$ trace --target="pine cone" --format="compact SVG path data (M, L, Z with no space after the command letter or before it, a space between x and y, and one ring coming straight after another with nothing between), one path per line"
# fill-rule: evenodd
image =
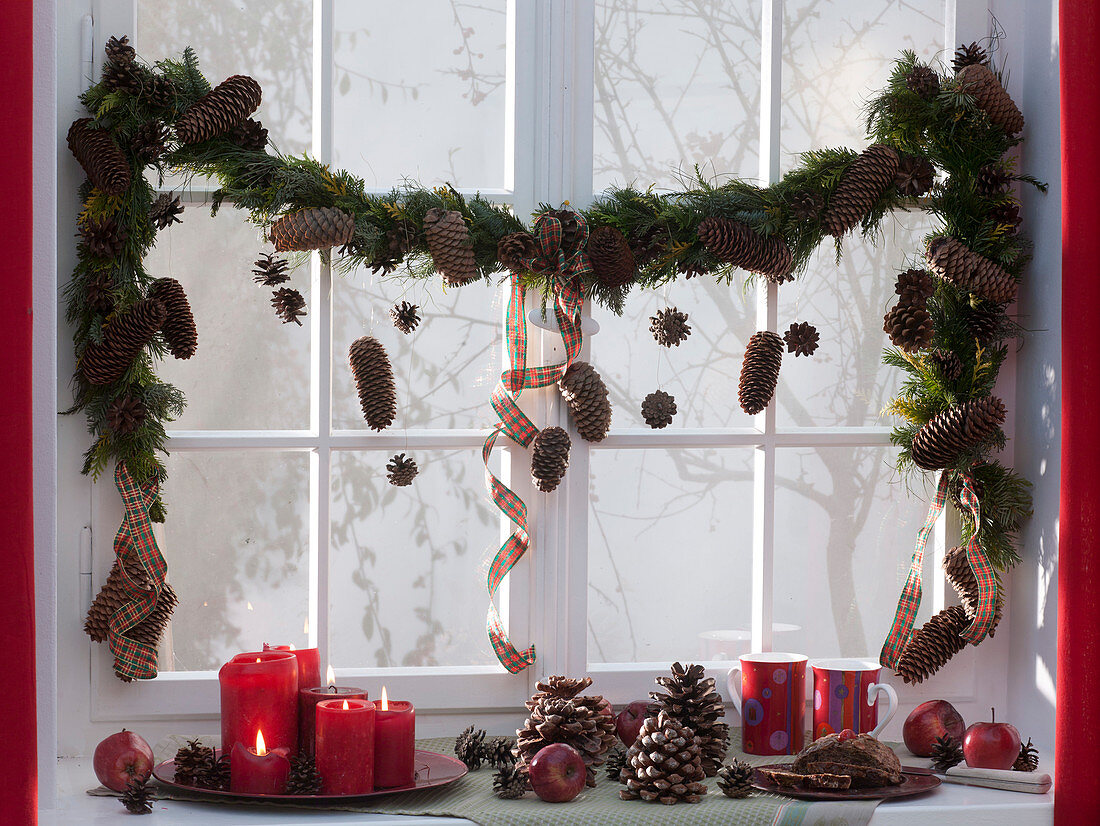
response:
M320 794L323 786L323 780L316 767L315 759L311 756L305 754L301 754L291 758L291 769L285 793L289 795L315 795Z
M136 55L134 48L130 46L128 36L124 36L120 38L112 36L107 39L104 49L105 55L108 60L121 65L124 65L132 63Z
M717 785L724 795L731 798L738 799L749 797L754 791L753 783L754 771L752 765L740 760L734 760L730 765L722 767L718 772L718 778Z
M687 322L688 314L679 312L676 307L660 309L656 315L651 317L651 325L650 330L656 342L665 347L677 346L690 335L691 329Z
M957 77L965 92L973 96L978 107L987 114L991 122L1003 129L1008 135L1015 135L1023 129L1025 122L1022 113L989 67L981 64L971 64L958 71Z
M818 192L807 190L799 190L793 193L789 202L790 213L795 219L801 222L809 222L816 221L821 215L824 205L824 198Z
M915 65L906 76L906 87L925 100L931 100L937 96L940 89L939 78L935 71L924 65Z
M199 786L199 778L208 775L211 770L217 762L215 751L212 747L203 745L198 739L188 740L187 745L178 749L174 759L175 770L173 780L177 784L187 786Z
M932 617L925 625L916 630L903 650L895 671L907 684L920 683L943 667L951 658L965 647L966 641L960 636L970 623L963 608L957 605L948 607Z
M471 770L477 770L481 768L483 744L486 732L471 725L464 730L456 739L454 747L454 754Z
M871 210L894 180L899 162L899 155L893 148L875 143L858 156L843 174L827 205L822 221L823 227L828 234L839 237L857 225Z
M84 624L85 633L95 642L104 642L108 641L109 622L116 612L131 599L125 589L119 562L116 560L108 577L89 609ZM127 636L156 648L178 602L177 596L167 581L162 587L151 614L131 629L126 630ZM146 590L151 587L145 572L137 563L126 563L126 569L130 580L141 583Z
M271 302L277 316L285 323L293 322L302 327L300 318L306 315L306 301L297 289L281 287L273 292Z
M616 289L633 282L636 272L635 257L625 236L618 229L608 226L600 226L593 231L589 239L587 249L594 273L600 284L606 289Z
M420 322L420 317L418 313L418 306L405 301L402 301L391 308L390 314L395 327L403 333L407 335L414 331Z
M743 361L740 377L738 395L741 408L750 415L754 415L764 410L772 398L777 384L784 346L783 341L776 333L769 331L761 331L753 334L749 341Z
M568 457L571 441L565 430L556 426L549 426L540 431L534 440L532 447L532 477L541 492L548 493L556 489L565 473L568 463Z
M576 251L580 234L580 229L576 213L569 209L560 209L556 210L549 210L545 215L558 219L561 226L561 233L560 248L565 254L567 259Z
M510 737L495 737L483 745L481 752L482 758L488 765L499 768L516 763L516 758L514 751L516 744L515 739Z
M527 269L524 261L534 256L536 252L536 241L530 233L524 232L516 232L504 236L498 241L497 252L499 261L508 269L513 272L523 272Z
M997 206L990 210L989 217L997 224L1007 229L1008 232L1015 233L1022 222L1018 204L1012 203L1004 203Z
M1011 181L1011 175L999 165L986 165L980 169L975 181L975 188L978 194L988 197L996 196L1002 193Z
M107 61L102 67L100 81L106 89L113 93L121 92L135 97L139 97L145 85L151 82L152 76L150 72L143 67L131 63L121 64Z
M656 390L647 395L641 404L641 413L644 421L653 429L662 429L670 424L677 411L675 400L673 396L660 390Z
M939 236L930 241L926 253L926 259L935 273L960 288L994 303L1002 304L1010 302L1016 296L1017 284L1012 275L992 261L974 252L956 239L946 236Z
M966 546L959 546L951 549L946 553L942 565L946 577L958 596L962 606L971 622L976 617L980 595L978 583L968 560ZM992 637L1003 616L1004 600L1003 588L998 587L994 610L993 623L988 634Z
M114 285L112 276L108 273L99 273L88 282L85 289L85 299L90 308L96 312L105 316L114 310L116 301L113 293Z
M928 347L932 341L933 327L930 315L923 306L900 303L885 314L883 328L894 345L907 352L914 352Z
M163 109L173 107L178 94L176 87L165 78L149 73L147 77L143 80L143 84L138 96L142 100L147 103L150 107Z
M149 787L147 778L136 778L131 779L121 797L121 802L128 812L132 814L151 814L153 810L153 790Z
M167 582L162 585L160 594L155 602L153 610L146 618L126 632L129 637L152 648L157 648L170 621L175 608L178 604L178 598L171 586Z
M80 224L80 232L82 240L89 254L96 257L113 259L119 256L128 237L128 231L125 226L121 225L112 217L107 217L99 220L93 219L87 219Z
M276 259L270 254L265 253L254 262L253 277L254 282L266 287L274 287L289 281L290 277L286 272L288 268L288 261L284 259Z
M976 306L971 306L964 316L965 323L971 334L976 340L979 346L987 347L1002 335L1003 323L1006 318L1003 308L998 306L983 303Z
M977 42L973 42L967 46L959 46L956 50L952 62L952 66L956 74L965 67L972 65L986 65L988 61L988 57L984 49L979 46Z
M268 131L260 122L249 117L232 128L226 136L230 142L246 150L260 152L264 151L268 143Z
M605 437L610 427L611 411L607 388L595 368L588 362L574 361L564 373L558 383L559 389L570 412L574 426L582 438L590 442L601 442Z
M945 382L956 382L961 376L963 368L962 362L958 355L951 351L943 349L934 349L925 356L926 361L936 369Z
M923 307L934 292L935 284L932 277L927 271L920 269L909 269L898 274L895 288L895 292L899 297L899 304Z
M657 717L649 717L644 722L636 742L629 750L629 766L624 772L626 788L619 792L622 800L641 799L648 802L658 802L671 805L679 802L698 803L708 790L704 780L706 776L700 764L700 746L696 743L691 729L678 723L663 712Z
M1020 754L1013 764L1012 769L1016 771L1027 772L1032 772L1037 771L1039 764L1039 754L1037 749L1033 746L1031 738L1028 738L1027 744L1022 744Z
M960 403L936 415L917 432L912 441L911 452L914 463L922 469L931 470L949 467L955 463L965 454L973 450L997 431L1004 421L1006 412L1003 402L997 397L985 396Z
M453 286L461 286L479 278L474 252L471 245L467 227L461 212L434 208L428 211L424 219L424 232L427 243L436 271L442 274L447 284Z
M147 414L146 406L140 400L128 395L113 400L107 409L107 420L112 431L119 435L129 435L142 426Z
M154 281L149 292L149 297L162 302L166 310L166 318L162 332L171 353L176 359L190 359L197 350L197 332L192 312L184 290L177 280L170 278L161 278Z
M166 318L166 309L160 301L148 298L134 304L128 311L114 315L104 327L101 343L89 343L81 358L81 370L86 380L93 385L108 385L122 378L138 355L162 326Z
M794 279L791 273L792 255L784 239L778 235L763 237L743 223L717 216L703 219L697 229L698 238L716 258L749 271L764 275L767 280L779 284Z
M644 267L661 256L665 251L667 244L668 232L660 227L652 226L644 230L635 229L627 239L635 259L636 267L640 269Z
M391 365L383 345L378 340L364 335L352 344L349 351L349 359L364 417L371 429L380 431L390 426L396 417L396 391Z
M272 225L269 236L276 252L293 251L320 250L347 244L353 236L355 225L354 216L334 208L308 208L285 214Z
M708 274L710 271L704 263L697 261L689 261L679 260L676 265L678 273L682 274L689 279L694 277Z
M900 195L911 197L918 197L927 193L933 185L935 170L932 164L927 158L909 155L900 156L898 167L894 179L894 184Z
M617 746L608 751L604 765L606 777L613 782L619 782L623 771L627 765L627 750L621 746Z
M383 254L370 262L372 272L391 273L415 244L418 234L416 230L409 221L403 219L394 227L386 230L386 249ZM345 254L354 247L354 240L340 249L341 254Z
M936 742L932 747L932 765L936 772L943 774L949 769L961 763L964 758L961 746L958 740L947 733L937 738Z
M176 135L183 144L199 143L227 133L251 115L259 106L262 94L259 84L252 78L242 75L232 75L186 109L176 122Z
M796 357L801 355L810 356L818 349L820 336L816 328L807 322L793 323L783 337L787 345L787 351Z
M166 126L159 120L154 119L145 123L134 132L130 141L130 149L138 159L146 164L157 161L165 152L168 133Z
M714 677L706 677L703 665L689 664L686 668L677 662L671 666L672 676L658 676L655 681L666 691L650 693L652 700L647 710L647 716L656 716L663 712L678 723L691 729L694 733L694 742L700 746L700 764L706 776L714 776L722 765L728 749L729 725L718 720L725 715L722 697L716 690Z
M399 487L411 485L418 472L417 464L411 457L407 458L404 453L394 455L387 465L387 478L390 484Z
M493 778L493 790L497 797L504 799L518 799L526 793L528 786L528 775L524 768L512 762L503 765Z

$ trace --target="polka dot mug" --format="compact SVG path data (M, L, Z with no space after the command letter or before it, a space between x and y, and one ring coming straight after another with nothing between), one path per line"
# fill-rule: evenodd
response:
M851 659L822 659L813 661L813 736L815 740L826 735L849 729L858 734L867 733L877 737L897 711L898 695L891 686L879 682L881 669L878 663L869 660ZM878 710L879 694L885 695L888 701L887 711L880 721Z
M736 696L740 704L742 728L742 748L744 752L759 755L787 755L799 753L804 746L804 723L806 700L806 669L808 658L800 654L776 652L763 652L739 656L739 664L728 671L727 684L731 696Z

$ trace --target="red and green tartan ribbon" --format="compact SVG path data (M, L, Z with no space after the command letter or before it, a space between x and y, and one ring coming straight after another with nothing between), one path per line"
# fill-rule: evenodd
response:
M925 551L929 537L946 503L950 485L947 471L941 473L935 496L931 504L924 524L919 532L908 576L902 591L891 628L880 654L880 664L895 669L906 646L912 635L915 619L922 597L922 573ZM960 497L963 504L970 512L974 521L975 531L967 544L967 558L979 587L979 603L974 619L962 637L975 645L986 636L993 626L997 593L996 579L989 561L976 540L976 527L979 523L979 502L973 491L973 482L969 474L961 474L962 486Z
M167 566L154 537L149 512L158 495L158 481L154 478L138 486L123 463L116 466L115 480L125 508L125 514L114 541L114 550L119 561L122 585L128 599L108 621L108 643L115 660L114 669L123 680L150 679L156 676L157 653L155 648L127 636L127 632L149 616L154 609L165 581ZM131 579L124 563L138 564L144 572L149 584Z
M582 341L580 318L583 301L581 276L592 269L584 248L589 232L583 216L576 216L579 228L576 249L568 255L561 248L561 221L544 214L535 223L536 253L523 262L529 271L552 275L555 314L566 351L566 360L561 363L530 368L526 364L527 346L525 308L525 289L516 273L511 276L510 295L506 323L509 363L491 397L491 403L499 418L482 447L491 500L514 525L512 533L494 556L487 575L489 601L487 629L490 642L499 660L510 673L518 673L535 662L534 645L520 651L509 639L493 598L505 576L525 553L530 545L527 520L527 508L521 497L494 476L490 469L491 452L501 432L521 447L529 447L539 430L517 404L521 390L543 388L554 384L580 352Z

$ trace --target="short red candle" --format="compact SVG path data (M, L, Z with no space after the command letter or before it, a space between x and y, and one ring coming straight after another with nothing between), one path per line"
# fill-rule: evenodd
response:
M265 751L261 740L255 749L249 748L239 741L234 745L230 754L230 790L234 792L257 794L285 794L290 770L287 748L278 748Z
M299 753L311 756L315 755L316 705L322 701L332 699L368 699L368 694L366 690L354 687L323 686L321 687L304 689L299 692Z
M296 656L298 669L298 688L299 692L304 689L311 688L321 685L319 666L319 650L315 648L296 649L288 645L280 645L274 646L264 643L263 651L288 651Z
M323 780L323 794L365 794L373 791L375 758L374 750L375 704L367 700L352 699L348 700L323 700L316 705L316 767Z
M257 731L262 731L269 751L285 747L290 755L297 752L298 724L298 701L297 696L298 674L297 660L290 652L269 651L237 654L219 670L221 704L222 748L229 753L238 741L247 747L255 743Z
M380 789L412 786L415 781L414 759L415 753L415 709L409 701L394 701L386 701L384 697L376 713L375 724L375 787Z

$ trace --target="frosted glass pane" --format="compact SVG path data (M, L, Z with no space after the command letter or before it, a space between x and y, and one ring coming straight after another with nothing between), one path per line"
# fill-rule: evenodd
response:
M497 664L484 628L487 603L485 571L500 542L497 513L484 494L484 466L478 451L411 451L421 471L411 486L398 488L386 482L385 466L391 454L371 451L334 453L332 467L330 638L333 666L441 666Z
M715 658L714 640L745 635L751 623L752 450L661 450L596 450L592 452L589 519L588 662L671 661L698 658Z
M499 188L505 185L506 44L508 24L505 0L440 3L433 0L408 0L398 3L365 3L360 0L334 0L334 100L333 117L335 164L362 176L370 187L386 188L412 178L424 184L450 182L464 187Z
M272 290L252 282L253 261L270 248L243 212L225 205L213 219L208 207L198 204L186 207L181 223L157 234L157 245L145 259L146 270L155 277L170 276L180 281L189 298L198 331L199 347L191 360L164 359L159 375L185 392L189 405L173 429L306 429L309 425L309 325L283 324L270 305ZM304 264L292 272L291 281L282 286L297 288L306 299L312 313L309 266Z
M774 621L792 628L783 637L783 650L799 651L815 657L868 657L875 661L889 627L908 571L917 532L925 516L928 492L918 485L911 494L893 472L894 448L865 448L779 449L776 464L777 487L775 535L774 580ZM922 624L931 614L931 584L927 584L917 624ZM931 583L934 563L930 549L925 558L925 582Z
M757 0L705 0L696 3L685 0L615 0L596 3L595 62L594 190L636 182L642 189L654 182L661 186L679 188L681 175L693 176L693 164L701 164L706 175L756 176L758 163L759 47L760 14Z
M309 454L284 452L220 452L174 451L166 461L169 476L163 491L170 513L159 542L169 567L169 579L179 598L166 640L170 656L162 659L162 670L215 670L233 654L257 649L264 643L307 645L306 622L308 614L309 556L308 504Z

